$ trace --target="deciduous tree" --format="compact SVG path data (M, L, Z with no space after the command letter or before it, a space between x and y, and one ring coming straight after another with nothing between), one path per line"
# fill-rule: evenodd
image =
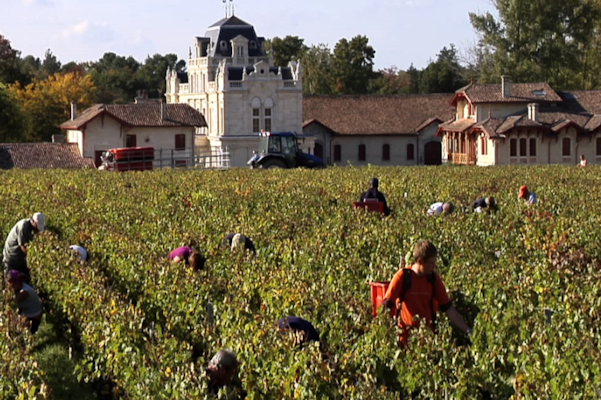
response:
M303 93L311 95L323 95L332 93L332 59L331 52L327 45L323 44L310 46L301 58L301 63L303 70Z
M103 57L96 62L91 63L89 73L97 89L95 100L98 103L128 103L134 100L137 90L142 88L136 77L136 73L140 67L140 63L132 57L127 57L119 56L111 52L103 54Z
M591 0L535 0L531 1L493 0L498 12L498 18L488 12L484 14L470 13L470 21L480 37L480 45L486 58L480 67L480 80L484 82L499 82L502 74L510 74L516 81L529 82L546 81L558 89L585 88L591 73L590 50L596 48L597 32L595 28L600 15L598 2Z
M19 101L28 122L26 137L35 140L50 141L52 135L61 132L59 125L70 118L70 103L75 102L80 109L85 109L93 103L95 87L90 76L83 77L74 73L61 74L57 73L44 80L35 79L28 85L24 87L17 83L11 86L10 90Z
M335 46L332 57L332 65L333 89L334 93L341 94L363 94L368 93L369 81L374 78L373 64L373 60L375 56L375 50L368 44L369 40L366 36L359 35L354 37L349 41L343 38Z
M12 92L8 88L5 84L0 83L0 142L17 142L26 140L25 133L26 122L19 103Z
M151 97L159 97L159 95L165 92L166 83L165 78L167 69L170 68L178 72L184 72L186 64L184 60L178 60L177 54L168 54L164 55L156 54L151 57L147 57L144 64L138 69L137 78L140 84L141 88L147 91Z
M290 61L298 61L309 48L304 43L304 39L300 38L297 36L287 36L283 38L275 37L270 41L270 47L273 51L274 57L274 64L277 66L287 66Z

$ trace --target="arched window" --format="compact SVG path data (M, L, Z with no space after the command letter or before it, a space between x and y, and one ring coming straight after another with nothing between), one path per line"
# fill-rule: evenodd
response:
M390 161L390 145L388 144L384 144L382 150L382 157L383 161Z
M365 161L366 159L366 147L364 144L360 144L358 147L358 161Z
M334 146L334 161L336 162L340 162L341 160L341 145L338 144Z
M258 97L253 98L253 99L251 103L252 115L252 125L253 133L259 133L261 130L260 124L261 110L261 101Z
M272 131L272 111L274 104L273 105L273 101L270 97L265 100L264 107L264 127L265 131L270 132Z
M414 160L414 144L410 143L411 144L407 144L407 160Z

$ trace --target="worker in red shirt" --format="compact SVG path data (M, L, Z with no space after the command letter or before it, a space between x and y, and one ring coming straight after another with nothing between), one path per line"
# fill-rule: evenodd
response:
M469 336L472 331L452 304L441 278L436 272L437 250L433 243L427 240L423 240L416 245L413 255L415 262L407 268L401 268L395 275L387 290L383 303L390 308L395 306L400 307L400 315L398 319L398 324L401 330L400 338L401 344L406 345L411 328L419 326L423 318L429 328L434 331L437 308L446 313L453 325Z

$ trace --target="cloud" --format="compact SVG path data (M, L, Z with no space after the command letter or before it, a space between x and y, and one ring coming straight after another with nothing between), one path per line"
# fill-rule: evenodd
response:
M109 42L113 40L115 36L114 31L110 29L106 23L91 23L87 20L84 20L62 31L62 36L64 39L73 38L79 38L82 40L98 43L99 42Z
M21 0L21 3L27 6L47 6L52 5L54 4L54 0Z

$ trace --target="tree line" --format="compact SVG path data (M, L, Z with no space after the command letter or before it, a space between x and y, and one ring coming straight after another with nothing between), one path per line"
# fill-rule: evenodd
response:
M303 91L309 95L451 93L470 82L485 83L498 83L501 75L509 74L515 82L547 82L557 90L596 89L601 88L601 0L533 0L529 2L517 2L513 0L492 0L499 15L470 13L470 20L478 38L477 44L460 51L452 44L442 48L425 68L419 69L411 65L404 70L393 66L379 70L374 69L375 50L366 36L358 35L350 39L343 38L331 49L325 44L307 46L302 38L296 36L276 37L266 41L265 49L273 54L275 66L286 66L291 61L300 61L303 67ZM142 64L131 56L125 57L108 51L98 61L62 64L49 49L42 60L30 55L22 57L20 52L12 47L8 39L0 35L0 142L49 140L53 134L60 133L59 124L69 118L69 103L75 101L81 110L95 103L130 103L142 91L150 97L160 97L165 89L165 73L168 67L181 72L186 71L186 63L174 54L148 56Z

